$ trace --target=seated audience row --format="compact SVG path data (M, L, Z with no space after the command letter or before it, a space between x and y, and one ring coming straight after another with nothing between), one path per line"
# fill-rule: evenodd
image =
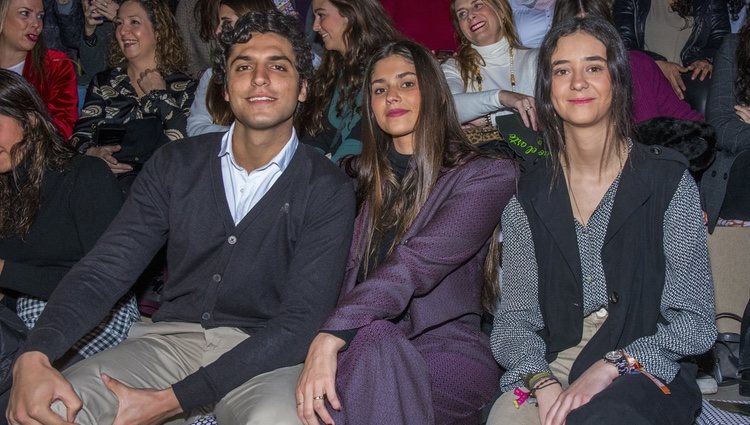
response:
M630 67L624 42L609 22L591 17L568 19L553 28L539 50L534 105L551 156L519 176L516 164L490 145L481 149L467 142L448 82L430 51L393 33L365 56L365 68L353 68L324 85L331 94L339 90L338 78L359 77L344 105L361 117L361 155L344 159L341 169L299 141L293 122L301 102L308 109L320 77L337 69L327 61L343 60L379 7L375 3L313 0L317 23L331 56L324 58L323 71L313 78L310 49L295 19L275 11L251 12L222 29L215 79L221 81L234 121L226 133L214 133L163 146L144 166L119 214L92 250L62 279L17 359L7 419L12 423L53 423L61 418L78 423L187 423L210 408L220 423L382 423L479 423L482 408L492 402L499 381L506 392L493 409L489 423L661 423L666 416L675 423L691 424L700 406L700 394L684 356L706 351L715 337L712 287L698 191L682 157L667 148L646 148L633 139ZM106 315L166 240L171 278L152 324L136 324L125 342L58 373L51 364ZM138 38L124 38L120 78L138 83L130 97L151 97L141 84L158 83L159 71L130 75L154 56L142 56L142 34L154 35L146 16ZM456 3L456 13L489 27L500 24L495 2ZM498 224L503 226L504 255L500 302L491 339L480 330L480 317L497 306ZM144 3L126 0L119 15L143 19ZM301 111L329 121L337 103L333 98L324 108ZM489 41L496 43L508 34L493 29ZM493 355L508 372L500 379ZM81 298L89 301L86 311L78 309ZM484 26L467 25L473 36ZM534 395L538 408L523 400Z

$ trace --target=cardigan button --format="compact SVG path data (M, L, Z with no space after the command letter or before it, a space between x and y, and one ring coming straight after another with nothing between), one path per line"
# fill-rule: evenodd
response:
M222 276L219 274L214 274L212 278L214 282L218 283L222 280Z
M201 317L202 320L206 321L210 319L211 318L211 314L208 312L204 312Z
M652 147L651 150L652 153L656 155L660 155L662 152L661 148L657 147Z
M237 240L237 237L233 235L231 235L230 237L229 235L227 242L231 245L232 245L236 244Z

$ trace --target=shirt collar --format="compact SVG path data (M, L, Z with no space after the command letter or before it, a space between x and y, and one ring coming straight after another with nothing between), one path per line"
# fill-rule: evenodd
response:
M293 127L292 129L292 133L289 140L275 157L274 157L267 163L253 171L263 170L272 165L276 165L281 171L285 170L295 153L299 143L296 131ZM233 122L228 130L222 138L220 150L218 156L222 157L229 154L230 163L238 170L246 171L236 163L231 142L236 124Z

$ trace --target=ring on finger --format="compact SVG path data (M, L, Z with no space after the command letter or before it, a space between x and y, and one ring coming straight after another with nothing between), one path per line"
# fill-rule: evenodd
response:
M314 395L313 400L322 400L326 399L326 395L324 394L319 396L315 396Z
M297 406L302 406L300 405L304 404L304 401L301 400L297 402L296 403Z

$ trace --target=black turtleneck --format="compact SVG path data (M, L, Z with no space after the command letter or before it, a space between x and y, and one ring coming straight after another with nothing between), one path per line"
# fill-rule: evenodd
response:
M121 191L115 177L100 158L80 156L73 159L68 169L61 171L47 170L43 177L41 187L41 199L36 218L28 233L22 237L13 236L0 239L0 256L5 262L0 278L0 290L13 297L22 294L47 300L61 279L73 265L89 251L119 210L123 201ZM24 170L19 169L20 173L25 175Z

